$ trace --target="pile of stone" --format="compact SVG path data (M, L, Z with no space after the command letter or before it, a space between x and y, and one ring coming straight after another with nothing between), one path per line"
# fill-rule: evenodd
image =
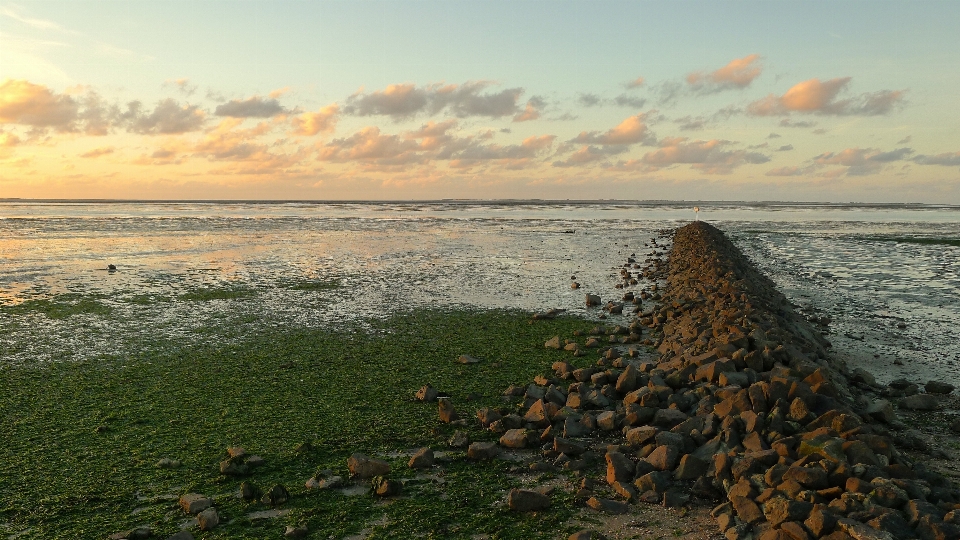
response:
M667 280L658 307L641 311L630 328L610 335L610 344L638 342L642 328L659 336L654 343L660 354L658 361L641 361L621 356L621 347L603 348L597 366L577 369L563 360L554 364L555 378L540 377L523 392L525 400L520 414L503 414L485 409L480 411L481 423L502 435L499 445L511 448L538 447L558 466L576 470L590 467L597 445L584 438L595 434L620 435L605 451L606 481L623 502L592 496L586 479L580 494L590 507L606 512L623 513L633 501L674 506L686 504L691 496L721 498L713 514L727 539L955 539L960 538L960 493L946 478L909 459L894 443L903 427L891 402L867 397L878 388L866 372L851 370L828 354L829 343L739 251L718 229L700 221L676 230L668 265L654 263L642 269L642 278ZM911 389L905 405L920 408L936 406L934 392L921 394ZM539 508L549 503L523 493ZM545 345L560 348L558 339ZM628 269L640 266L629 260Z

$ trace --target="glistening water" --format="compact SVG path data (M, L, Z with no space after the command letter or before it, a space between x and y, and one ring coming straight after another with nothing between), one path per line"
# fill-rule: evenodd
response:
M335 329L419 307L561 308L593 318L600 313L583 305L584 292L598 293L605 299L619 297L616 275L629 254L645 257L658 230L680 226L698 217L717 225L810 316L830 316L829 335L836 353L873 371L883 382L894 378L960 380L960 208L892 205L810 205L763 203L702 203L697 217L692 203L568 202L515 201L494 203L460 201L388 203L58 202L4 201L0 207L0 363L24 364L132 354L152 346L242 339L244 334L272 328L319 327ZM570 289L572 275L583 287Z

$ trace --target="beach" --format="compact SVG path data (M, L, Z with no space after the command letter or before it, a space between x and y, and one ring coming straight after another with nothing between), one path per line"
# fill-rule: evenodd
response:
M26 537L99 537L146 521L165 531L183 519L175 500L186 491L218 493L217 506L233 519L222 534L243 530L246 537L275 537L280 523L306 523L330 536L403 535L405 513L430 526L435 536L465 537L477 531L505 537L554 537L573 522L574 494L557 489L551 512L520 516L502 509L504 490L532 480L515 469L523 463L500 459L477 468L450 450L443 477L411 475L403 487L410 496L386 502L346 494L332 499L300 487L323 470L341 471L347 456L358 451L381 455L401 470L414 447L446 448L459 427L436 423L436 408L413 405L411 396L426 382L450 394L466 411L505 406L500 393L550 371L557 357L543 343L556 334L571 337L596 325L630 325L633 313L616 314L583 305L585 292L616 300L626 292L618 276L626 258L668 253L650 241L694 219L687 205L621 203L250 204L1 204L3 328L0 338L5 385L19 390L4 402L4 428L15 436L3 459L9 505L0 516L4 533ZM958 210L950 208L735 205L700 206L702 219L714 222L782 290L804 320L824 332L834 355L875 374L880 386L902 377L921 384L931 379L957 380L960 370L957 331L960 279L949 261L957 259ZM273 517L249 517L258 509L233 496L234 480L216 474L226 448L240 445L263 455L267 465L255 474L260 485L285 484L296 496ZM561 317L531 322L530 314L553 308L566 310ZM454 361L463 353L483 359L474 369ZM542 473L564 486L571 476L561 469ZM177 468L157 467L162 458L181 462ZM38 465L25 471L24 455ZM492 432L478 439L499 440Z

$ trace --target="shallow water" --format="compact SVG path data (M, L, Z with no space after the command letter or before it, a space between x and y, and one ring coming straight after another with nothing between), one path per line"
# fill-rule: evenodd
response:
M583 307L583 292L599 293L604 299L619 297L615 276L628 255L644 256L652 249L644 246L660 229L676 227L694 218L692 204L515 202L487 204L454 201L433 203L38 203L0 202L0 362L29 363L133 353L161 338L173 343L241 339L244 333L274 326L335 327L422 306L542 309L558 307L593 317L598 313ZM701 205L699 217L720 226L797 304L833 318L829 337L840 354L877 372L880 378L960 378L960 278L957 267L960 244L898 242L893 239L960 240L960 209L954 207L801 205L728 203ZM574 274L583 289L570 289Z

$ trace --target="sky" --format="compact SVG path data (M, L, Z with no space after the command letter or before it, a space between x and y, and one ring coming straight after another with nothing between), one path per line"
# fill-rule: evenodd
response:
M953 0L776 1L350 0L130 0L0 1L0 198L419 200L428 199L582 199L960 203L960 3Z

